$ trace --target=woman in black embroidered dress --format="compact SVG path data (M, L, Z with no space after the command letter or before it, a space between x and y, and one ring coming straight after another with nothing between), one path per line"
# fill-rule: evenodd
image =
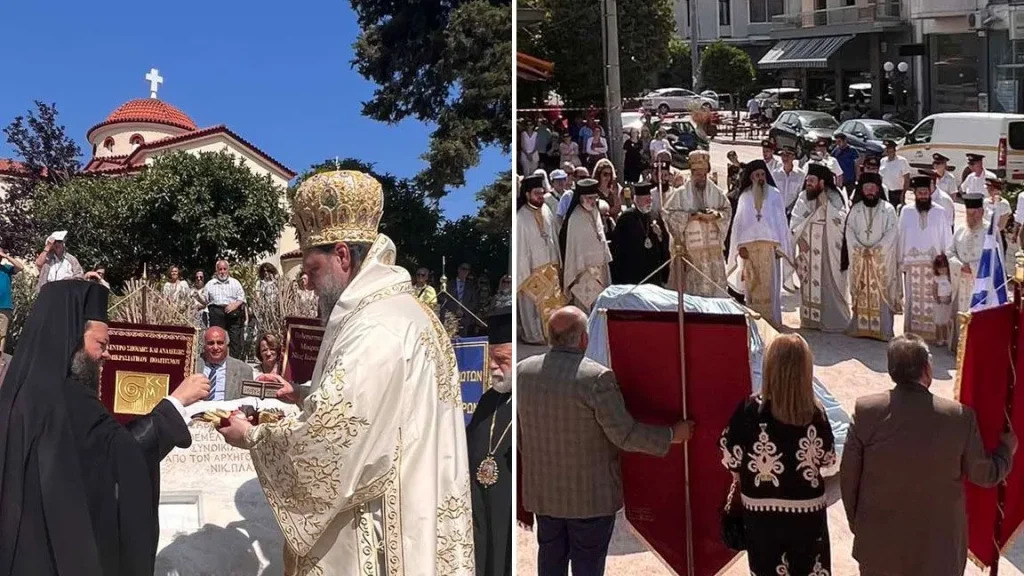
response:
M720 439L724 465L738 478L743 508L743 519L749 566L752 576L831 576L830 548L826 509L825 484L820 469L835 466L834 438L823 408L815 399L812 382L813 356L803 337L794 334L777 336L765 353L761 394L741 402Z

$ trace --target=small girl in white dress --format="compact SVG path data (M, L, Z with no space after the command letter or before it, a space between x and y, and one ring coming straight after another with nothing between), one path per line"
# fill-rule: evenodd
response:
M937 344L941 346L947 345L950 329L952 294L952 287L949 270L949 264L945 255L940 254L933 260L934 284L934 294L935 302L933 306L933 319L935 324Z

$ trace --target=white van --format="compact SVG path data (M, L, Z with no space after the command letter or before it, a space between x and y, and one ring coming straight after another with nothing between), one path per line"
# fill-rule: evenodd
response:
M898 151L914 168L931 168L933 153L940 153L950 158L949 165L950 171L962 177L966 175L966 153L985 155L984 167L1011 182L1024 183L1024 115L1018 114L967 112L963 113L941 113L928 116L916 125L908 134L904 146Z

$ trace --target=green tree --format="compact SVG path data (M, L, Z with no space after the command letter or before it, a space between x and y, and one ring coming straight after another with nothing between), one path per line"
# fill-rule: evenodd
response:
M35 110L28 110L25 116L18 115L4 130L8 142L14 149L24 168L21 177L13 180L0 207L0 246L20 255L28 255L39 248L31 243L39 232L31 214L33 201L40 185L46 183L54 184L66 181L80 169L79 157L82 153L76 143L67 135L65 127L59 124L56 105L35 100Z
M477 194L477 200L481 202L482 207L479 214L478 225L483 231L494 234L499 234L511 230L513 225L512 208L514 195L511 171L506 171L499 174L497 180L492 184L486 187Z
M188 269L209 268L218 257L234 262L250 262L273 250L288 218L288 212L281 201L284 190L273 184L268 176L258 176L246 166L245 161L227 152L192 154L177 152L159 157L154 164L135 176L116 178L80 176L61 184L46 184L39 190L32 213L42 230L35 241L41 246L48 230L69 229L68 249L87 267L102 261L107 264L109 281L115 286L139 274L145 263L152 272L176 264Z
M467 262L471 265L477 277L486 276L493 290L501 276L509 273L511 229L506 229L493 233L481 229L474 217L465 215L457 220L444 222L438 230L434 251L435 265L429 267L435 270L441 265L443 255L448 266L444 272L449 278L449 291L454 290L454 280L457 274L457 268L460 263Z
M539 53L533 55L551 60L555 64L554 77L555 89L567 104L576 106L599 105L604 103L605 85L602 38L601 3L593 0L538 0L537 5L545 11L545 21L539 25ZM664 69L670 61L669 45L675 29L671 0L645 0L618 3L620 80L622 94L627 97L639 95L657 80L651 72Z
M512 59L512 21L511 0L466 0L454 2L423 2L412 0L350 0L362 30L354 46L355 54L352 64L361 75L377 84L373 97L363 105L363 114L380 121L396 123L410 117L435 124L427 153L423 157L428 167L417 176L417 185L431 198L444 197L447 188L464 186L466 171L479 163L480 150L486 146L499 146L507 155L511 148L512 87L509 69Z
M315 174L337 170L353 170L370 174L381 183L384 196L384 210L379 230L395 242L397 253L397 263L414 273L416 267L436 265L432 260L435 237L441 221L441 214L435 203L430 201L425 193L413 181L398 178L391 174L376 172L375 165L353 158L347 158L340 160L329 159L314 165L301 175L290 189L292 194L305 179Z
M669 44L669 63L658 75L658 87L677 87L690 89L692 85L692 66L690 45L673 36Z
M742 95L753 87L756 77L754 65L749 55L741 49L718 41L704 49L701 53L701 78L706 87L717 92L733 94L735 102Z

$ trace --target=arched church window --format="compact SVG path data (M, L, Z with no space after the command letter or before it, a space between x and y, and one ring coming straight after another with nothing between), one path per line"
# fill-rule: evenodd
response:
M139 134L133 134L130 139L130 144L133 146L140 146L144 144L144 138Z
M109 152L113 150L114 144L114 140L112 137L108 137L104 140L103 145L103 147Z

